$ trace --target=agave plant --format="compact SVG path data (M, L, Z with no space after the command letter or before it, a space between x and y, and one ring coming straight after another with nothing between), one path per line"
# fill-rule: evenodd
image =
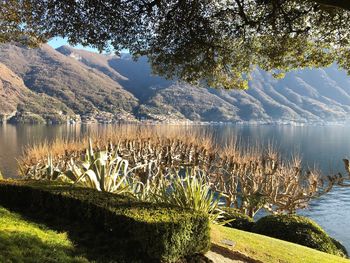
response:
M57 163L55 166L52 155L48 155L45 163L39 162L35 165L25 170L22 166L19 166L20 172L24 177L32 179L41 180L55 180L60 177L62 173Z
M173 172L168 175L168 184L164 184L160 185L160 190L156 201L167 203L181 207L203 212L208 214L211 222L216 223L223 213L223 211L219 209L219 203L221 195L215 196L215 192L212 190L208 179L203 171L192 169L186 169L185 175L181 176L179 172Z
M115 193L121 193L130 192L131 190L127 177L131 171L128 167L128 161L118 156L117 151L94 151L90 139L88 149L87 149L82 161L77 162L71 159L67 166L68 168L64 175L75 183L96 189L99 191L105 191Z
M58 167L59 166L55 166L53 160L52 155L49 155L47 159L47 163L45 169L45 175L48 180L55 180L60 176L62 172L61 171Z

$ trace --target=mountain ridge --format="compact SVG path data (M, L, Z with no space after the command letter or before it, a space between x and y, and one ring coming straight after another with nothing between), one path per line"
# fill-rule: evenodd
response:
M5 67L23 81L20 89L15 85L11 86L11 93L0 95L4 98L8 97L8 102L0 108L0 114L30 112L39 116L43 119L55 122L53 117L43 116L42 108L48 107L43 101L35 108L27 106L39 100L37 96L51 100L51 104L59 109L50 109L53 115L60 113L59 122L70 120L99 121L107 122L118 121L134 121L138 119L148 119L160 121L204 121L227 122L255 121L268 122L286 122L290 121L305 122L338 121L348 120L350 109L350 79L345 72L338 70L335 65L325 69L309 69L290 72L282 79L275 79L269 74L258 69L255 70L247 91L233 90L221 90L195 87L175 80L167 80L158 76L154 76L146 58L142 57L137 61L114 55L100 54L65 46L54 49L47 45L37 49L30 49L20 46L0 45L0 69ZM30 103L23 100L21 93L30 94ZM19 117L17 121L24 120Z
M58 100L54 98L50 97L45 94L36 94L26 87L22 79L6 66L0 62L0 121L6 121L11 120L17 122L21 122L25 120L31 122L61 122L65 120L64 115L74 118L74 112L72 111Z

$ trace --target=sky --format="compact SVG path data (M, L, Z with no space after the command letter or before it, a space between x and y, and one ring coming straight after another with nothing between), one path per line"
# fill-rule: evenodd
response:
M49 41L48 42L49 45L56 49L57 48L64 45L68 45L70 46L67 40L68 39L58 37L54 37L56 38L53 38ZM99 53L99 51L97 49L89 47L85 47L81 45L77 45L75 46L71 46L73 47L79 49L83 49L85 50ZM121 53L129 53L127 49L123 49L122 51L121 49Z
M49 41L48 42L49 45L56 49L57 48L63 45L69 45L67 41L67 39L61 38L55 37L57 38L54 38ZM92 48L88 47L83 47L82 45L78 45L76 46L72 46L75 48L82 49L95 52L98 52L97 49Z

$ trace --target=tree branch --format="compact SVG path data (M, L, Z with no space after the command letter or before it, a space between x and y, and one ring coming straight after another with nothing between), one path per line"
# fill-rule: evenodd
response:
M331 7L335 8L339 8L350 11L350 1L348 0L317 0L313 0L313 1L322 5Z

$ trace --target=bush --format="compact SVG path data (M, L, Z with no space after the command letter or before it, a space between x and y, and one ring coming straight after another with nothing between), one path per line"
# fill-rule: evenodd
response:
M224 226L225 226L242 230L247 231L251 231L251 230L254 225L254 220L250 217L246 215L241 213L237 210L232 208L226 208L220 207L223 211L224 212L221 216L220 222L230 221L224 224Z
M26 213L48 215L55 217L63 222L76 222L94 229L96 237L103 235L106 242L106 252L110 251L122 258L116 262L160 262L158 261L173 262L183 257L205 252L209 249L210 244L208 216L201 213L175 207L164 204L153 204L136 200L129 197L84 188L74 187L65 184L54 182L25 180L19 181L1 180L0 185L0 205Z
M211 188L209 181L209 179L206 174L198 170L187 168L182 178L179 172L170 172L167 179L160 184L159 190L155 189L152 194L155 196L154 201L165 203L184 208L191 209L195 211L202 212L208 215L211 223L216 223L222 214L218 208L220 198L215 198L215 192Z
M328 253L344 257L348 256L345 248L337 241L333 239L315 222L305 217L294 215L271 215L264 217L257 221L252 229L253 232L295 243L302 245Z
M347 250L344 245L343 245L337 240L331 237L330 238L335 246L337 247L337 249L341 251L344 255L344 257L349 257Z

